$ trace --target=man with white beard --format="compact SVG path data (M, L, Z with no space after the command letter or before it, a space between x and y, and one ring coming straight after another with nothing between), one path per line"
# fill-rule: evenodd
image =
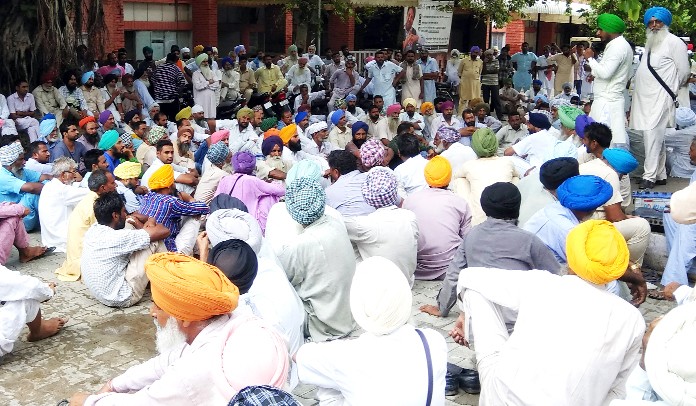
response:
M179 404L216 405L224 404L242 388L252 385L267 385L282 387L287 379L289 367L288 348L281 336L268 324L253 316L231 314L238 304L239 290L218 268L182 254L160 253L149 257L145 265L147 276L151 283L153 303L151 312L157 331L157 347L159 355L144 363L131 367L124 373L108 381L97 394L75 393L70 400L70 405L162 405Z
M665 185L667 176L665 166L666 155L665 146L665 132L667 127L675 127L676 96L681 86L686 86L690 73L690 69L686 46L682 40L669 32L668 26L672 23L672 14L665 7L652 7L645 12L644 22L647 27L645 52L635 75L635 89L631 106L630 123L631 128L642 131L645 148L645 158L643 178L639 187L644 190L659 185Z
M609 126L611 130L613 144L627 144L627 138L624 109L624 97L623 92L632 72L633 50L622 34L626 27L624 21L619 17L613 14L604 13L597 17L598 30L596 34L606 45L601 61L596 60L592 48L588 47L583 54L594 78L594 98L591 109L590 116L596 121L601 122Z
M220 102L236 100L240 95L240 73L234 70L234 61L231 57L226 57L221 60L221 64L223 68L222 74L220 96Z
M376 125L375 132L376 132L375 137L381 141L386 146L388 146L392 139L396 137L397 133L397 129L400 122L400 117L401 105L397 103L390 105L387 109L387 116Z

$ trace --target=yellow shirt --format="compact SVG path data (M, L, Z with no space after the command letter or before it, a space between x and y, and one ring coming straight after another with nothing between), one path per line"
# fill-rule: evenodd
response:
M84 236L86 232L96 221L93 208L94 203L99 196L94 192L90 192L77 204L71 213L68 220L68 232L66 258L62 266L55 271L61 281L77 281L81 275L80 266Z
M276 85L276 91L286 86L287 82L284 78L279 67L276 65L272 65L269 69L264 66L260 67L255 73L255 77L258 84L258 89L260 93L264 93L271 92L272 86Z

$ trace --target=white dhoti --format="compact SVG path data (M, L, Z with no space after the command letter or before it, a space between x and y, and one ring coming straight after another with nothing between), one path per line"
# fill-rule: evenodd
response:
M0 306L0 356L10 353L24 326L35 319L40 309L40 305L39 301L31 299L23 300L9 301Z
M160 252L167 252L166 248L161 241L151 243L147 248L135 252L130 255L128 264L126 268L125 278L126 282L131 287L132 291L130 302L128 306L132 306L142 299L145 290L149 282L149 280L145 272L145 263L151 255Z
M600 97L596 97L592 104L590 115L595 121L606 124L611 130L612 134L612 144L627 144L627 138L624 99L614 100L610 100Z
M197 217L184 217L182 220L182 225L178 235L175 239L176 246L179 253L186 255L191 255L199 232L200 224L200 219Z
M32 117L23 117L15 120L17 130L26 130L29 136L30 142L36 141L39 137L39 121Z
M660 119L655 127L649 130L642 130L645 150L645 155L644 170L642 178L654 182L657 180L664 180L667 178L666 169L666 158L665 135L669 119L669 116L665 114Z

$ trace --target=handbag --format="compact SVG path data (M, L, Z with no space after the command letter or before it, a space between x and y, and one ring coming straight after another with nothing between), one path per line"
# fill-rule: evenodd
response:
M419 336L423 344L425 352L427 364L428 378L428 390L427 395L426 406L430 406L432 401L433 389L433 372L432 361L429 346L425 337L422 331L418 329L415 329Z
M647 54L647 66L649 70L658 82L667 92L674 102L675 108L679 108L679 103L675 94L669 87L656 72L651 65L650 60L650 51Z

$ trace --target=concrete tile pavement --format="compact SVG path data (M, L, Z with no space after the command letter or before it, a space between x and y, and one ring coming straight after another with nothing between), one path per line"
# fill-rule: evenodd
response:
M149 309L151 303L149 290L140 303L130 308L121 310L105 307L93 299L84 284L80 282L61 282L55 277L54 270L60 266L65 258L65 254L57 254L25 264L19 264L17 253L13 253L6 266L45 281L58 283L57 296L42 305L43 317L67 316L71 319L59 335L36 343L26 343L26 328L12 353L0 360L0 404L9 406L40 405L50 406L78 391L94 392L112 377L121 373L131 366L149 359L155 354L154 331ZM433 304L441 283L417 281L413 287L414 299L411 321L415 326L433 328L447 338L449 353L449 361L466 368L473 368L475 363L472 351L453 342L446 333L454 326L458 314L456 310L446 318L438 318L421 313L417 308L423 304ZM648 322L672 308L674 304L649 300L640 309ZM308 385L299 385L294 392L299 401L306 406L318 404L315 398L316 388ZM469 395L461 391L458 395L447 398L446 405L478 405L478 395ZM40 239L39 233L34 233L29 236L37 244Z

